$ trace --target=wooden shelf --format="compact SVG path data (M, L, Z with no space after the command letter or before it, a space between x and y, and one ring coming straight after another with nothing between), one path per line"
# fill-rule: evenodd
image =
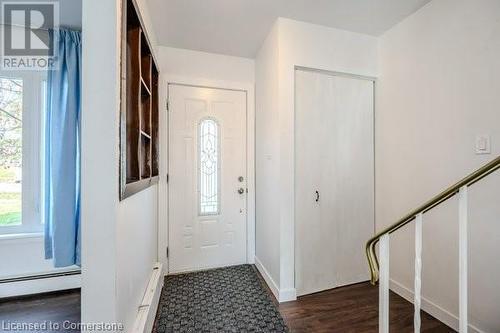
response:
M151 140L151 135L150 135L143 131L141 131L140 134L144 137L150 140Z
M144 79L141 76L140 80L142 85L142 92L146 91L147 95L151 96L151 91L147 85Z
M159 163L159 145L158 141L159 117L158 89L159 71L154 59L146 33L142 26L133 0L123 0L122 33L121 103L120 142L120 199L122 200L146 188L157 181L159 173L158 167Z

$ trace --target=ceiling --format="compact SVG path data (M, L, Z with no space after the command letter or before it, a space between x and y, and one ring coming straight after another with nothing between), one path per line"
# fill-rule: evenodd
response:
M158 41L161 45L244 57L253 58L277 17L283 17L376 36L381 34L431 0L147 0Z

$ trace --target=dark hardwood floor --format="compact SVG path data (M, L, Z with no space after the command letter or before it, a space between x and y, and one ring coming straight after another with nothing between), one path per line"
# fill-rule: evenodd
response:
M278 304L272 296L292 333L310 332L315 333L339 333L350 332L357 333L378 332L378 288L371 285L367 282L301 297L296 301ZM2 331L1 321L39 323L46 321L61 323L67 320L77 324L80 320L80 290L71 290L52 294L37 295L13 299L0 300L0 331ZM391 332L402 333L413 332L413 305L391 291L390 300L390 326ZM422 312L422 332L450 333L454 331L425 312ZM262 279L264 285L272 295L266 284ZM40 330L39 332L50 332L50 330ZM61 328L60 332L65 332Z
M0 299L0 332L5 331L9 331L6 326L10 323L36 323L40 324L45 322L59 325L59 329L39 329L27 330L23 329L19 330L9 330L19 332L75 332L79 330L63 329L63 325L65 321L76 323L80 323L80 289L52 293L33 295L23 297L8 299Z
M367 282L359 284L343 287L301 297L296 301L279 304L278 308L292 332L338 333L349 332L357 333L378 332L378 289ZM391 292L390 297L390 331L400 333L413 332L413 305L398 295ZM421 315L422 321L421 332L449 333L455 331L423 311Z

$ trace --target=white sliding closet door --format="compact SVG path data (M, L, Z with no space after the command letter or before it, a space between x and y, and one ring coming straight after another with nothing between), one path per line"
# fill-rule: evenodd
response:
M373 81L363 79L303 70L296 70L295 139L295 212L296 234L296 288L299 296L358 282L369 280L368 269L364 252L365 242L374 234L374 110Z

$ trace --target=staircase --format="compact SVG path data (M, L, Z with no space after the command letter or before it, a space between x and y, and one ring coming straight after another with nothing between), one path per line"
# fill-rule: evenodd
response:
M370 239L366 245L366 252L371 274L371 281L372 285L379 284L379 333L389 333L389 249L390 235L413 221L415 225L415 269L414 292L414 332L420 332L421 320L420 316L421 300L421 273L422 263L421 259L422 249L422 225L424 214L456 195L459 195L459 333L466 333L468 328L467 296L467 236L468 214L468 188L500 168L500 156L490 162L461 180L411 212L389 227L383 230ZM379 243L379 260L375 251L375 246Z

